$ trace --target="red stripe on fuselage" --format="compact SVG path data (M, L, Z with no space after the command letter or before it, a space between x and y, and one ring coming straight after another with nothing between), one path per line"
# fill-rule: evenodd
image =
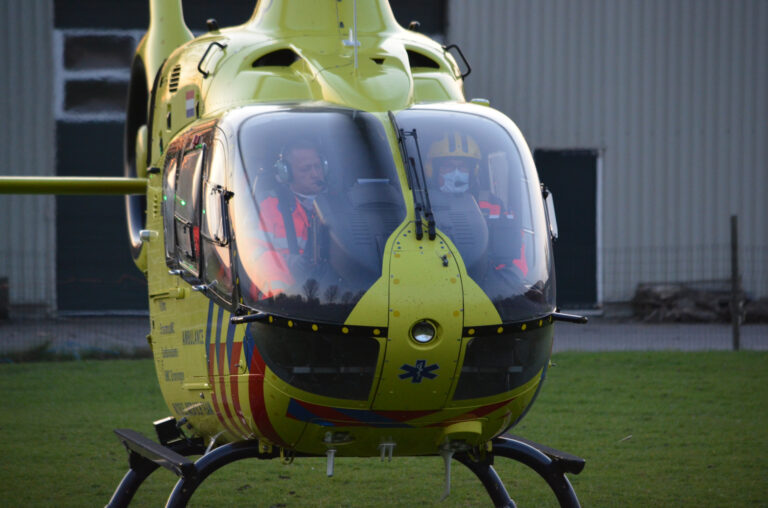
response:
M218 403L218 399L216 391L215 375L214 370L214 362L216 350L216 344L210 344L209 349L208 374L209 384L211 387L211 397L215 413L219 421L230 434L234 436L239 435L233 431L228 424L228 423L222 414Z
M227 397L226 384L227 371L225 370L226 344L219 344L218 366L219 376L219 384L221 391L221 400L223 408L229 423L236 432L244 438L247 433L243 434L242 430L238 428L237 423L232 414L233 413L229 406L229 398Z
M230 359L229 372L230 378L230 390L233 408L236 415L241 430L244 430L246 435L250 435L252 431L247 424L240 405L239 392L239 362L242 346L242 342L233 342L232 355Z
M264 379L266 370L265 363L257 348L254 348L250 366L249 385L249 399L252 416L257 428L262 435L276 445L287 446L276 432L269 418L266 408L264 396Z
M430 425L431 426L444 426L463 421L478 419L483 417L515 400L516 397L500 402L477 408L473 410L454 417L452 417L444 421Z

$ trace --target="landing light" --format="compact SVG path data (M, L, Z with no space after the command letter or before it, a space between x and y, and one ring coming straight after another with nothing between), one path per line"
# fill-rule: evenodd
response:
M414 325L411 330L411 335L413 339L419 343L424 344L430 342L435 337L436 331L435 326L430 322L426 320L422 320Z

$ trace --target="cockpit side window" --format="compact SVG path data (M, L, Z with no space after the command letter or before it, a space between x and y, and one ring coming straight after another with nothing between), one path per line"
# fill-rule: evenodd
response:
M226 185L225 177L228 160L228 155L224 142L220 139L216 139L213 143L210 160L203 183L203 188L201 220L201 240L203 263L203 270L202 279L211 291L228 303L232 303L233 281L230 248L230 234L228 229L227 210L227 204L230 196L225 189Z

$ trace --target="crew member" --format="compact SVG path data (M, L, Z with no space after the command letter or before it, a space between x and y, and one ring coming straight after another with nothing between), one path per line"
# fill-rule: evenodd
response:
M428 153L427 176L436 179L436 185L443 192L457 194L477 189L479 168L481 160L481 152L476 142L471 136L456 131L452 131L447 133L439 140L432 144ZM484 216L491 218L499 218L502 210L502 204L500 200L488 191L479 191L478 196L478 204Z
M326 183L327 163L314 143L308 140L298 140L283 148L274 165L276 184L259 202L259 219L257 244L254 254L259 269L258 280L254 280L254 299L270 298L284 292L296 282L297 277L305 276L310 262L308 258L310 231L314 214L314 201L317 195L325 191Z
M510 210L503 210L503 202L489 190L479 190L479 169L482 158L480 149L476 141L469 135L456 131L446 132L442 138L432 144L429 150L426 168L427 175L442 192L454 194L458 194L471 191L476 196L478 206L492 229L493 221L497 221L502 217L514 220L514 212ZM521 242L520 255L511 263L526 277L528 270L525 254L525 246ZM499 264L494 267L498 270L506 268L506 264Z

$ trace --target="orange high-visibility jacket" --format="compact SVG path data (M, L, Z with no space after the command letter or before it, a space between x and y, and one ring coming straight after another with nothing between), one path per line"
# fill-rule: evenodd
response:
M478 204L485 217L489 220L497 220L501 217L502 211L501 201L493 195L489 195L479 198ZM525 243L521 241L520 256L512 261L513 265L521 272L524 277L527 276L528 268L525 253ZM507 265L501 264L494 268L498 270L505 268ZM510 218L515 216L512 212L507 212L507 214ZM522 230L520 235L523 235Z
M287 237L287 229L284 222L284 217L281 211L279 198L275 195L270 195L259 203L259 225L256 237L256 249L254 253L255 262L259 269L253 281L254 285L254 298L263 299L272 297L283 292L294 283L295 279L289 267L288 260L289 255L302 255L305 250L309 236L309 216L297 197L289 195L294 201L289 208L296 237L296 244L298 252L291 252L291 243Z

